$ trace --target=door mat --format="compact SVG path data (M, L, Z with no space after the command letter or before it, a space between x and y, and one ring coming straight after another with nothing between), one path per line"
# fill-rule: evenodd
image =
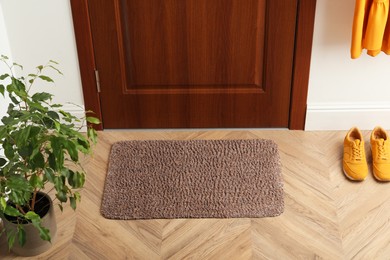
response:
M111 150L101 209L102 216L113 219L155 219L188 218L245 218L270 217L279 215L284 211L283 188L280 159L276 143L270 140L199 140L177 141L158 140L144 141L123 141L114 144Z

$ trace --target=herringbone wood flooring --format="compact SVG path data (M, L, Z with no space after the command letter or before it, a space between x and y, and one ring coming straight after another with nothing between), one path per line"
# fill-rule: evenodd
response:
M341 171L342 143L345 132L310 132L279 130L269 130L237 131L222 130L216 131L111 131L101 132L94 156L85 161L88 174L86 186L82 193L82 202L75 213L67 206L63 213L56 211L58 223L58 237L50 251L39 256L39 259L390 259L390 184L376 182L371 175L363 182L358 183L347 180ZM256 219L192 219L121 221L103 219L99 212L107 165L107 160L111 144L120 140L147 139L236 139L239 138L266 138L275 140L279 146L283 167L282 171L285 184L285 211L280 217ZM18 259L14 255L8 254L3 237L1 248L1 259ZM369 132L365 132L366 148L370 160Z

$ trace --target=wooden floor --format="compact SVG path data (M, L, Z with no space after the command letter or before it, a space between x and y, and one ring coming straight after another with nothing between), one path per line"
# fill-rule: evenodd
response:
M82 193L82 202L75 214L68 206L62 214L57 210L58 236L51 250L35 258L44 259L390 259L390 184L376 182L370 174L364 182L352 182L346 179L341 171L342 143L345 132L311 132L280 130L226 131L107 131L100 133L99 143L96 147L94 157L85 161L88 174L86 186ZM283 167L282 171L285 185L285 211L280 217L256 219L188 219L166 220L118 221L103 219L99 211L107 166L107 159L112 143L121 140L146 139L239 139L266 138L275 140L279 146ZM19 259L8 253L3 239L1 245L1 259ZM369 132L365 132L366 150L370 162Z

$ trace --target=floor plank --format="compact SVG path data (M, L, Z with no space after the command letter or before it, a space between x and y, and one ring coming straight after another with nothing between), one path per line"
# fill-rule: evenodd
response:
M364 182L352 182L346 179L341 171L343 131L311 132L280 130L229 130L189 131L151 130L149 131L109 131L99 132L99 141L92 158L86 158L83 162L88 172L86 185L82 192L82 202L75 213L67 206L63 213L56 209L58 228L57 240L49 251L32 259L390 259L390 183L380 183L374 180L371 173ZM107 220L100 215L100 206L110 149L114 142L124 140L138 140L241 139L251 138L263 138L272 139L278 144L282 161L285 196L285 211L280 217L256 219L188 219L127 221ZM7 250L3 236L0 241L0 259L20 259ZM369 132L364 132L368 157L370 160Z

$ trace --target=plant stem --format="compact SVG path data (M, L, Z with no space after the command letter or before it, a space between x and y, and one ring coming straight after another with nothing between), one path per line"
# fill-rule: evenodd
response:
M16 205L16 207L24 216L26 214L22 207L20 205Z
M33 196L31 204L31 211L34 211L36 199L36 195L38 190L36 188L33 193Z

